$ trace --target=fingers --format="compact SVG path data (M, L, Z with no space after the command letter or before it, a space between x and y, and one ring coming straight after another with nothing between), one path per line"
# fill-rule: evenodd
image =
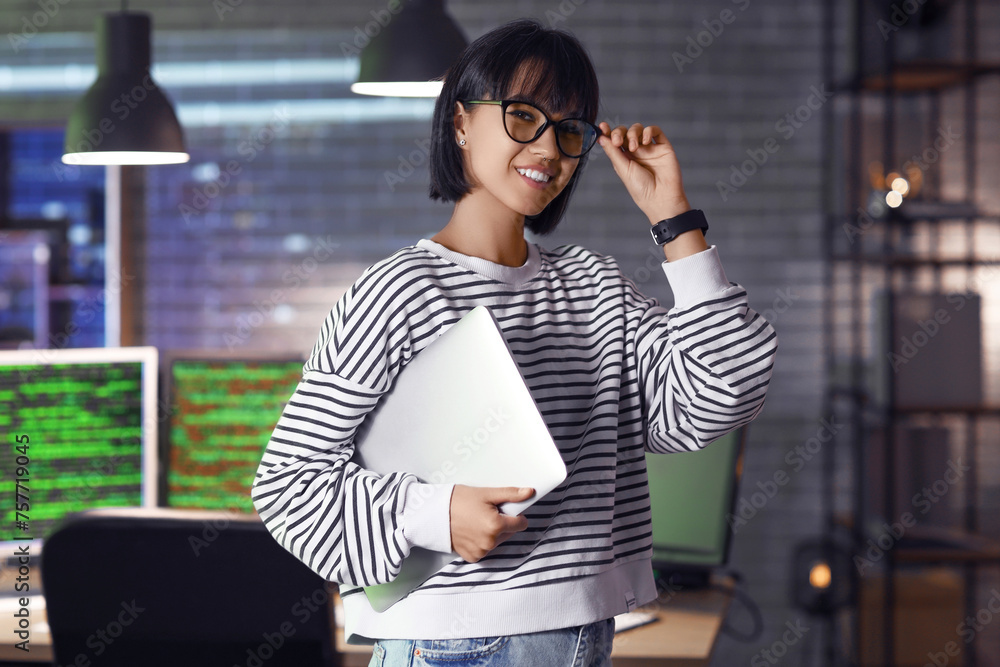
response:
M620 146L623 141L622 135L609 132L610 136L600 141L602 147L609 158L616 173L623 178L627 171L631 160Z
M452 497L450 518L453 549L468 562L476 562L512 535L528 529L528 519L523 516L507 516L500 511L498 505L508 502L520 502L534 496L535 490L531 488L505 487L472 487L456 484Z
M516 516L508 516L505 514L500 514L497 535L497 539L501 538L506 539L515 533L519 533L524 530L528 530L528 521L523 515L519 514ZM496 543L498 544L504 540L501 540Z
M631 152L636 150L641 146L645 146L667 142L666 137L658 126L645 126L640 123L635 123L629 127L621 125L613 129L607 122L601 122L599 126L603 133L610 138L611 145L616 148L623 148Z
M518 502L526 500L534 495L534 489L525 487L524 488L512 487L483 487L484 499L488 502L497 505L507 502Z

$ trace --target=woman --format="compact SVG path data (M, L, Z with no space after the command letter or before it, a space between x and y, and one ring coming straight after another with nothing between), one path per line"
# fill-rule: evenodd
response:
M501 27L474 41L449 72L435 109L431 156L431 197L456 203L442 231L369 267L333 308L263 456L251 494L259 514L279 542L323 577L341 584L347 636L355 641L376 640L372 665L462 664L491 665L609 665L614 616L656 598L650 563L650 512L643 452L693 451L754 418L762 407L777 342L772 327L747 306L746 291L726 280L715 247L706 245L700 213L690 211L672 147L658 126L595 126L598 101L597 76L586 52L574 37L522 19ZM496 505L530 498L534 490L423 483L404 471L380 477L352 462L354 432L408 361L440 333L480 303L492 309L568 469L567 480L518 517L502 515ZM669 313L624 277L613 259L571 244L550 250L524 240L524 226L542 236L557 227L591 148L598 143L651 225L667 219L663 268L676 300ZM372 610L361 587L392 580L413 546L456 554L447 569L380 614ZM638 220L621 228L640 242L650 242Z

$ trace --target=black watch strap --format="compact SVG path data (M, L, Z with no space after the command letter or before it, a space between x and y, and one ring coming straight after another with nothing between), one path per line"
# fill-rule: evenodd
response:
M661 245L671 242L680 234L691 230L701 228L704 234L709 227L704 213L698 209L692 209L672 218L663 220L652 226L650 231L655 242Z

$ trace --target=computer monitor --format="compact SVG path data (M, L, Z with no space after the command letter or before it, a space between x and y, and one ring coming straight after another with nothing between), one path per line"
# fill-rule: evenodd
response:
M704 585L712 570L727 563L732 533L727 517L734 514L747 427L743 426L723 436L697 452L661 454L646 453L652 516L653 568L662 579L687 586Z
M174 351L167 354L169 370L166 389L170 415L165 459L166 465L161 481L165 492L161 501L166 506L175 508L225 510L243 513L255 513L250 496L250 488L264 451L285 405L301 379L305 358L300 355L283 355L243 352L237 356L216 350L194 352Z
M71 512L99 507L155 506L157 494L157 384L158 356L156 347L40 349L0 351L0 422L7 437L0 452L0 468L6 476L0 487L0 513L4 528L0 536L3 554L30 537L40 546L54 524Z

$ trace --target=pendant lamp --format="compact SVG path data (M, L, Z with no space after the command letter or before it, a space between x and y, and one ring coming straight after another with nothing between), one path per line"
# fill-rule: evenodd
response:
M67 124L62 162L75 165L142 165L183 163L189 160L184 144L182 129L170 102L151 77L151 18L147 13L128 12L123 9L121 13L105 14L96 21L97 79L76 105Z
M356 43L370 37L360 56L359 80L351 86L352 92L369 95L412 97L437 97L443 85L442 78L467 45L467 41L453 19L444 11L443 0L409 0L394 6L400 8L395 14L387 9L382 17L373 14L374 20L356 30Z

